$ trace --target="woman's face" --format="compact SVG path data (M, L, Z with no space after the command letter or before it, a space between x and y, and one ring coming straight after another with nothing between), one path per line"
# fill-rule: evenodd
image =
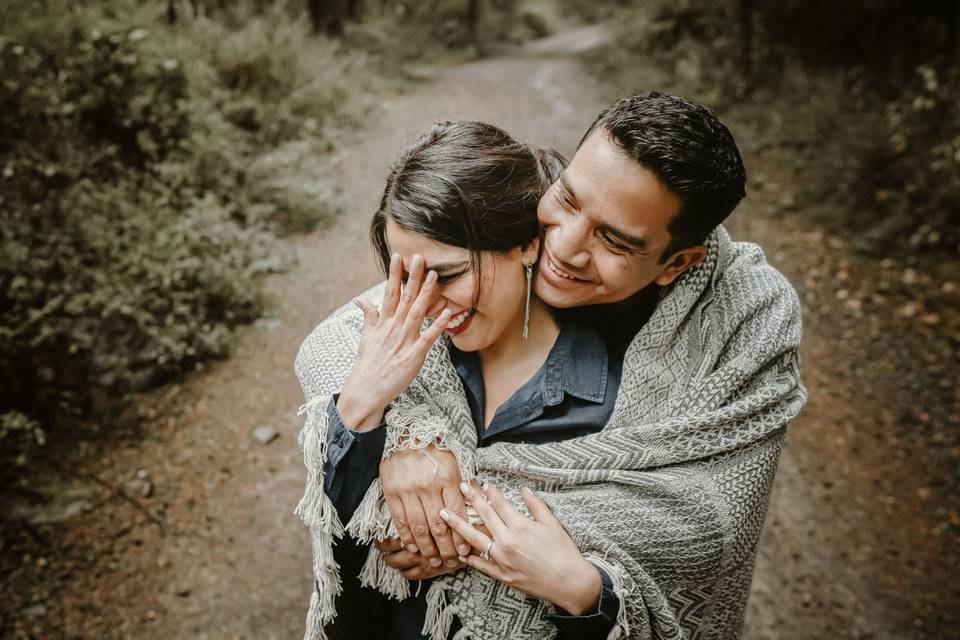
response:
M403 228L388 217L385 230L388 245L392 253L399 254L404 271L408 274L414 255L422 256L427 270L431 269L437 272L439 297L428 315L435 318L444 307L449 308L452 314L447 333L456 347L463 351L479 351L496 344L507 332L515 331L517 336L521 335L526 292L525 263L533 263L536 257L537 243L533 243L525 250L518 247L506 253L482 252L479 273L471 268L469 250L441 243ZM476 288L480 287L480 295L474 306Z

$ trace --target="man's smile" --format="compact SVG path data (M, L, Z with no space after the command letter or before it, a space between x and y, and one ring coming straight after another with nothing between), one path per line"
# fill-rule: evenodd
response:
M590 284L592 281L578 277L563 269L557 264L547 252L544 253L545 262L550 273L558 277L573 283Z

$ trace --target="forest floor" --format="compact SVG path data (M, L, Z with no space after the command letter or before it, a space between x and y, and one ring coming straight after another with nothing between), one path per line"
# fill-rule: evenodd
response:
M448 68L419 67L408 91L384 100L354 144L338 151L337 166L350 210L326 228L293 240L301 262L291 272L266 278L263 287L273 306L268 317L240 330L234 355L185 380L137 397L126 419L96 437L85 429L50 467L35 469L5 496L7 521L0 525L0 638L299 639L311 587L309 541L293 510L303 490L304 470L296 442L302 396L291 367L300 341L331 311L379 279L365 234L389 165L403 144L440 119L471 118L495 122L522 139L555 146L568 155L605 100L603 86L578 62L577 53L603 37L594 27L542 40L509 54ZM854 255L845 239L817 227L799 210L787 211L796 182L787 159L758 140L740 138L751 176L749 197L727 224L736 239L756 241L796 286L805 306L804 375L811 400L790 427L761 543L745 633L747 639L870 638L953 638L960 623L958 478L960 416L956 263L932 263L922 267Z

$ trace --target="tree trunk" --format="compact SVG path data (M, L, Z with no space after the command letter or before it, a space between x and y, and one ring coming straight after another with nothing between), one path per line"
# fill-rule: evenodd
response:
M478 55L480 54L479 28L480 10L480 0L468 0L467 5L467 20L470 37Z
M745 79L749 82L752 76L752 59L753 25L754 0L739 0L740 35L741 39L740 63L741 71Z
M166 16L168 24L172 25L177 22L177 17L176 0L168 0L167 5Z
M354 22L360 22L364 11L364 4L363 0L347 0L347 15L348 19Z

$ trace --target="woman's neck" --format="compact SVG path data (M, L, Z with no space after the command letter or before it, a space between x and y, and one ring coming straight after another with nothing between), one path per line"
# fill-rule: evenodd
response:
M535 360L538 368L547 357L560 331L560 326L549 307L536 297L532 296L528 335L526 340L522 335L523 315L522 310L516 322L512 322L509 327L496 342L477 352L480 364L483 369L504 367L512 368L523 367Z

